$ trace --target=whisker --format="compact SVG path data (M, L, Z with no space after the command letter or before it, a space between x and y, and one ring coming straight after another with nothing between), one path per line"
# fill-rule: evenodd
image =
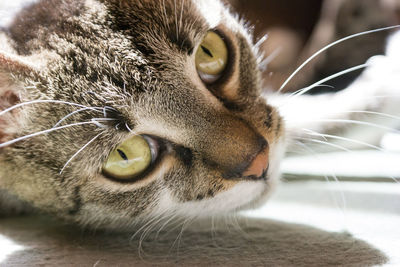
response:
M349 110L351 111L343 111L346 113L362 113L374 115L377 115L385 117L394 119L399 120L400 120L400 117L398 116L393 115L385 113L370 111L357 110L353 111Z
M125 124L126 129L127 128L129 132L134 133L134 132L129 126L126 122Z
M164 228L165 227L173 220L177 217L177 214L171 215L173 216L168 216L168 214L164 216L163 215L163 219L164 223L161 226L156 233L156 237L157 239L159 235ZM167 219L165 218L170 217Z
M143 248L143 245L142 245L145 238L146 232L146 231L153 223L153 222L157 221L160 216L162 216L163 215L159 215L155 216L135 233L131 238L131 240L135 237L138 232L140 232L142 233L138 241L138 249L139 257L143 260L144 260L143 256L146 254Z
M299 93L302 89L303 90L307 88L302 88L300 89L295 91L289 94L287 94L286 100L281 103L277 105L280 107L282 107L286 105L289 101L290 100L296 97L298 92ZM332 89L336 88L335 87L331 85L325 84L318 84L320 85L316 85L311 89L318 87L326 87Z
M260 46L268 39L268 34L264 34L254 45L257 49L261 47Z
M75 123L57 127L56 128L52 128L34 133L17 138L0 144L0 148L5 147L7 146L23 140L37 136L55 131L75 126L90 124L96 124L95 122L91 121L87 122L83 122Z
M94 123L97 127L102 128L107 128L107 126L95 120L93 120L93 125Z
M291 94L290 97L293 97L302 95L325 82L341 76L354 71L367 67L369 64L370 63L365 63L347 69L336 73L325 78L324 78L317 82L311 85L301 89Z
M157 215L152 218L145 223L138 229L135 232L131 237L130 239L131 241L135 239L139 233L142 233L142 229L143 230L149 225L153 222L157 220L160 217L158 216L162 216L162 213L161 215ZM141 239L141 238L142 237L138 238Z
M347 203L345 195L343 189L339 180L332 169L330 169L330 175L339 187L340 189L340 196L342 203L341 202L342 205L341 206L339 202L334 195L333 193L332 196L336 206L337 206L342 213L345 218L345 216L347 207ZM296 143L300 145L304 148L303 149L307 150L312 153L315 158L318 159L320 158L316 152L305 144L301 142ZM327 182L330 183L328 172L327 174L326 171L324 177Z
M149 223L145 229L143 229L143 230L139 241L141 245L142 243L154 228L155 227L163 220L164 216L161 214L157 216L155 216L155 220L152 220L150 224Z
M260 65L262 69L266 69L266 68L272 61L278 57L282 50L282 48L281 47L277 47L274 51L262 60L259 64Z
M380 98L389 98L387 97L394 98L400 98L400 93L399 95L395 94L391 94L389 95L377 95L366 97L364 98L368 99L373 98L373 99Z
M68 164L82 151L89 145L94 141L102 134L104 133L102 132L100 133L93 138L82 147L74 154L73 155L65 164L60 171L59 174L63 174L62 173Z
M105 118L109 117L107 115L107 110L111 110L112 112L116 112L118 111L114 108L109 106L105 106L101 109L103 110L103 114L104 118Z
M179 31L181 31L182 27L183 20L183 16L184 4L185 0L182 0L181 5L180 19L179 24Z
M178 26L177 13L176 0L174 0L174 12L175 18L176 34L176 40L179 40L179 31Z
M96 111L99 111L98 108L92 107L90 107L83 105L71 102L64 101L58 100L32 100L34 101L30 101L17 104L2 111L0 111L0 116L4 115L4 114L13 110L20 107L31 104L42 103L50 103L65 104L79 107L83 108L87 108L92 109Z
M111 118L93 118L90 120L95 121L114 121L119 119Z
M171 246L171 248L175 246L177 243L177 248L179 252L180 243L182 236L184 232L191 223L193 220L193 219L189 217L185 219L184 220L181 226L181 229L178 235L175 240Z
M119 119L109 118L92 118L91 120L94 124L100 128L105 128L109 127L103 124L99 122L101 121L116 121Z
M318 140L316 139L300 137L296 137L296 139L307 141L313 142L316 143L330 146L347 152L352 152L352 151L342 146L330 143L330 142Z
M355 124L368 126L385 130L391 131L396 133L400 133L400 130L395 129L395 128L384 126L377 124L364 121L353 120L343 119L318 119L314 120L310 120L310 121L315 122L324 122L329 123L333 122L342 123ZM290 120L287 121L290 122Z
M320 140L306 138L298 137L295 138L297 139L304 140L322 144L331 146L332 147L336 147L339 149L344 150L349 153L354 153L354 151L346 149L347 148L338 145L327 142L317 142ZM400 183L400 180L397 178L393 176L387 176L390 178L396 183ZM305 146L307 149L311 150L311 148L307 147L306 144L302 143L303 142L296 141L296 144L299 145ZM316 157L317 155L317 154L313 149L312 152ZM379 149L380 152L385 153L385 151L381 149ZM324 136L323 138L325 138Z
M308 134L316 136L325 137L340 140L349 142L362 145L368 147L384 152L384 149L381 148L371 144L357 140L352 139L338 136L335 135L323 134L307 129L305 129L303 128L304 131L308 132Z
M58 126L59 125L64 121L70 117L74 115L83 111L85 111L91 109L90 107L84 107L86 108L82 108L78 110L72 112L65 116L56 123L53 127L53 128Z
M353 38L364 35L377 32L382 31L398 28L400 27L400 25L394 25L396 26L391 26L362 32L350 35L350 36L345 37L333 42L317 51L301 64L285 81L281 86L277 92L281 92L283 89L292 79L300 70L312 60L323 52L332 47L340 43Z

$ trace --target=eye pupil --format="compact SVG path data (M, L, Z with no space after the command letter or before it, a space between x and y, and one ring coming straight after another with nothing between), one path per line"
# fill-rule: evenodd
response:
M213 56L210 50L205 47L202 45L201 46L201 47L204 53L211 57L213 57Z
M118 149L117 150L117 151L123 160L124 159L126 161L128 161L128 157L126 155L122 150Z

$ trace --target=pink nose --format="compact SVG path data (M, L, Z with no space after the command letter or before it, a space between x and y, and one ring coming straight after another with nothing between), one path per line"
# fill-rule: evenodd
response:
M244 177L248 177L250 176L258 178L262 176L265 171L267 170L269 163L268 158L269 160L268 153L268 148L266 148L260 152L253 160L250 165L243 174Z

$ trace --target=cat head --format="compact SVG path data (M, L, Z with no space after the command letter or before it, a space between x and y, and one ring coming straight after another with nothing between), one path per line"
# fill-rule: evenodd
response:
M277 180L279 160L283 151L283 122L276 109L268 105L261 95L261 85L257 51L246 28L219 1L163 0L158 1L108 0L101 1L89 0L44 0L22 12L7 32L12 54L3 52L0 57L1 81L0 89L1 109L19 106L2 115L0 137L3 144L0 148L0 186L37 207L83 224L109 228L129 227L138 220L147 220L152 217L177 215L193 217L231 212L256 205L264 200Z

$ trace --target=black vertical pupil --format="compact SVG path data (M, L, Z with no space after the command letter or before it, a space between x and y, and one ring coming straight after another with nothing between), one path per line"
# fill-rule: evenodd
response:
M121 157L123 159L127 161L128 161L128 157L126 155L122 150L118 149L117 150L117 151Z
M213 57L213 56L210 50L205 47L201 45L201 47L204 53L206 53L208 56Z

